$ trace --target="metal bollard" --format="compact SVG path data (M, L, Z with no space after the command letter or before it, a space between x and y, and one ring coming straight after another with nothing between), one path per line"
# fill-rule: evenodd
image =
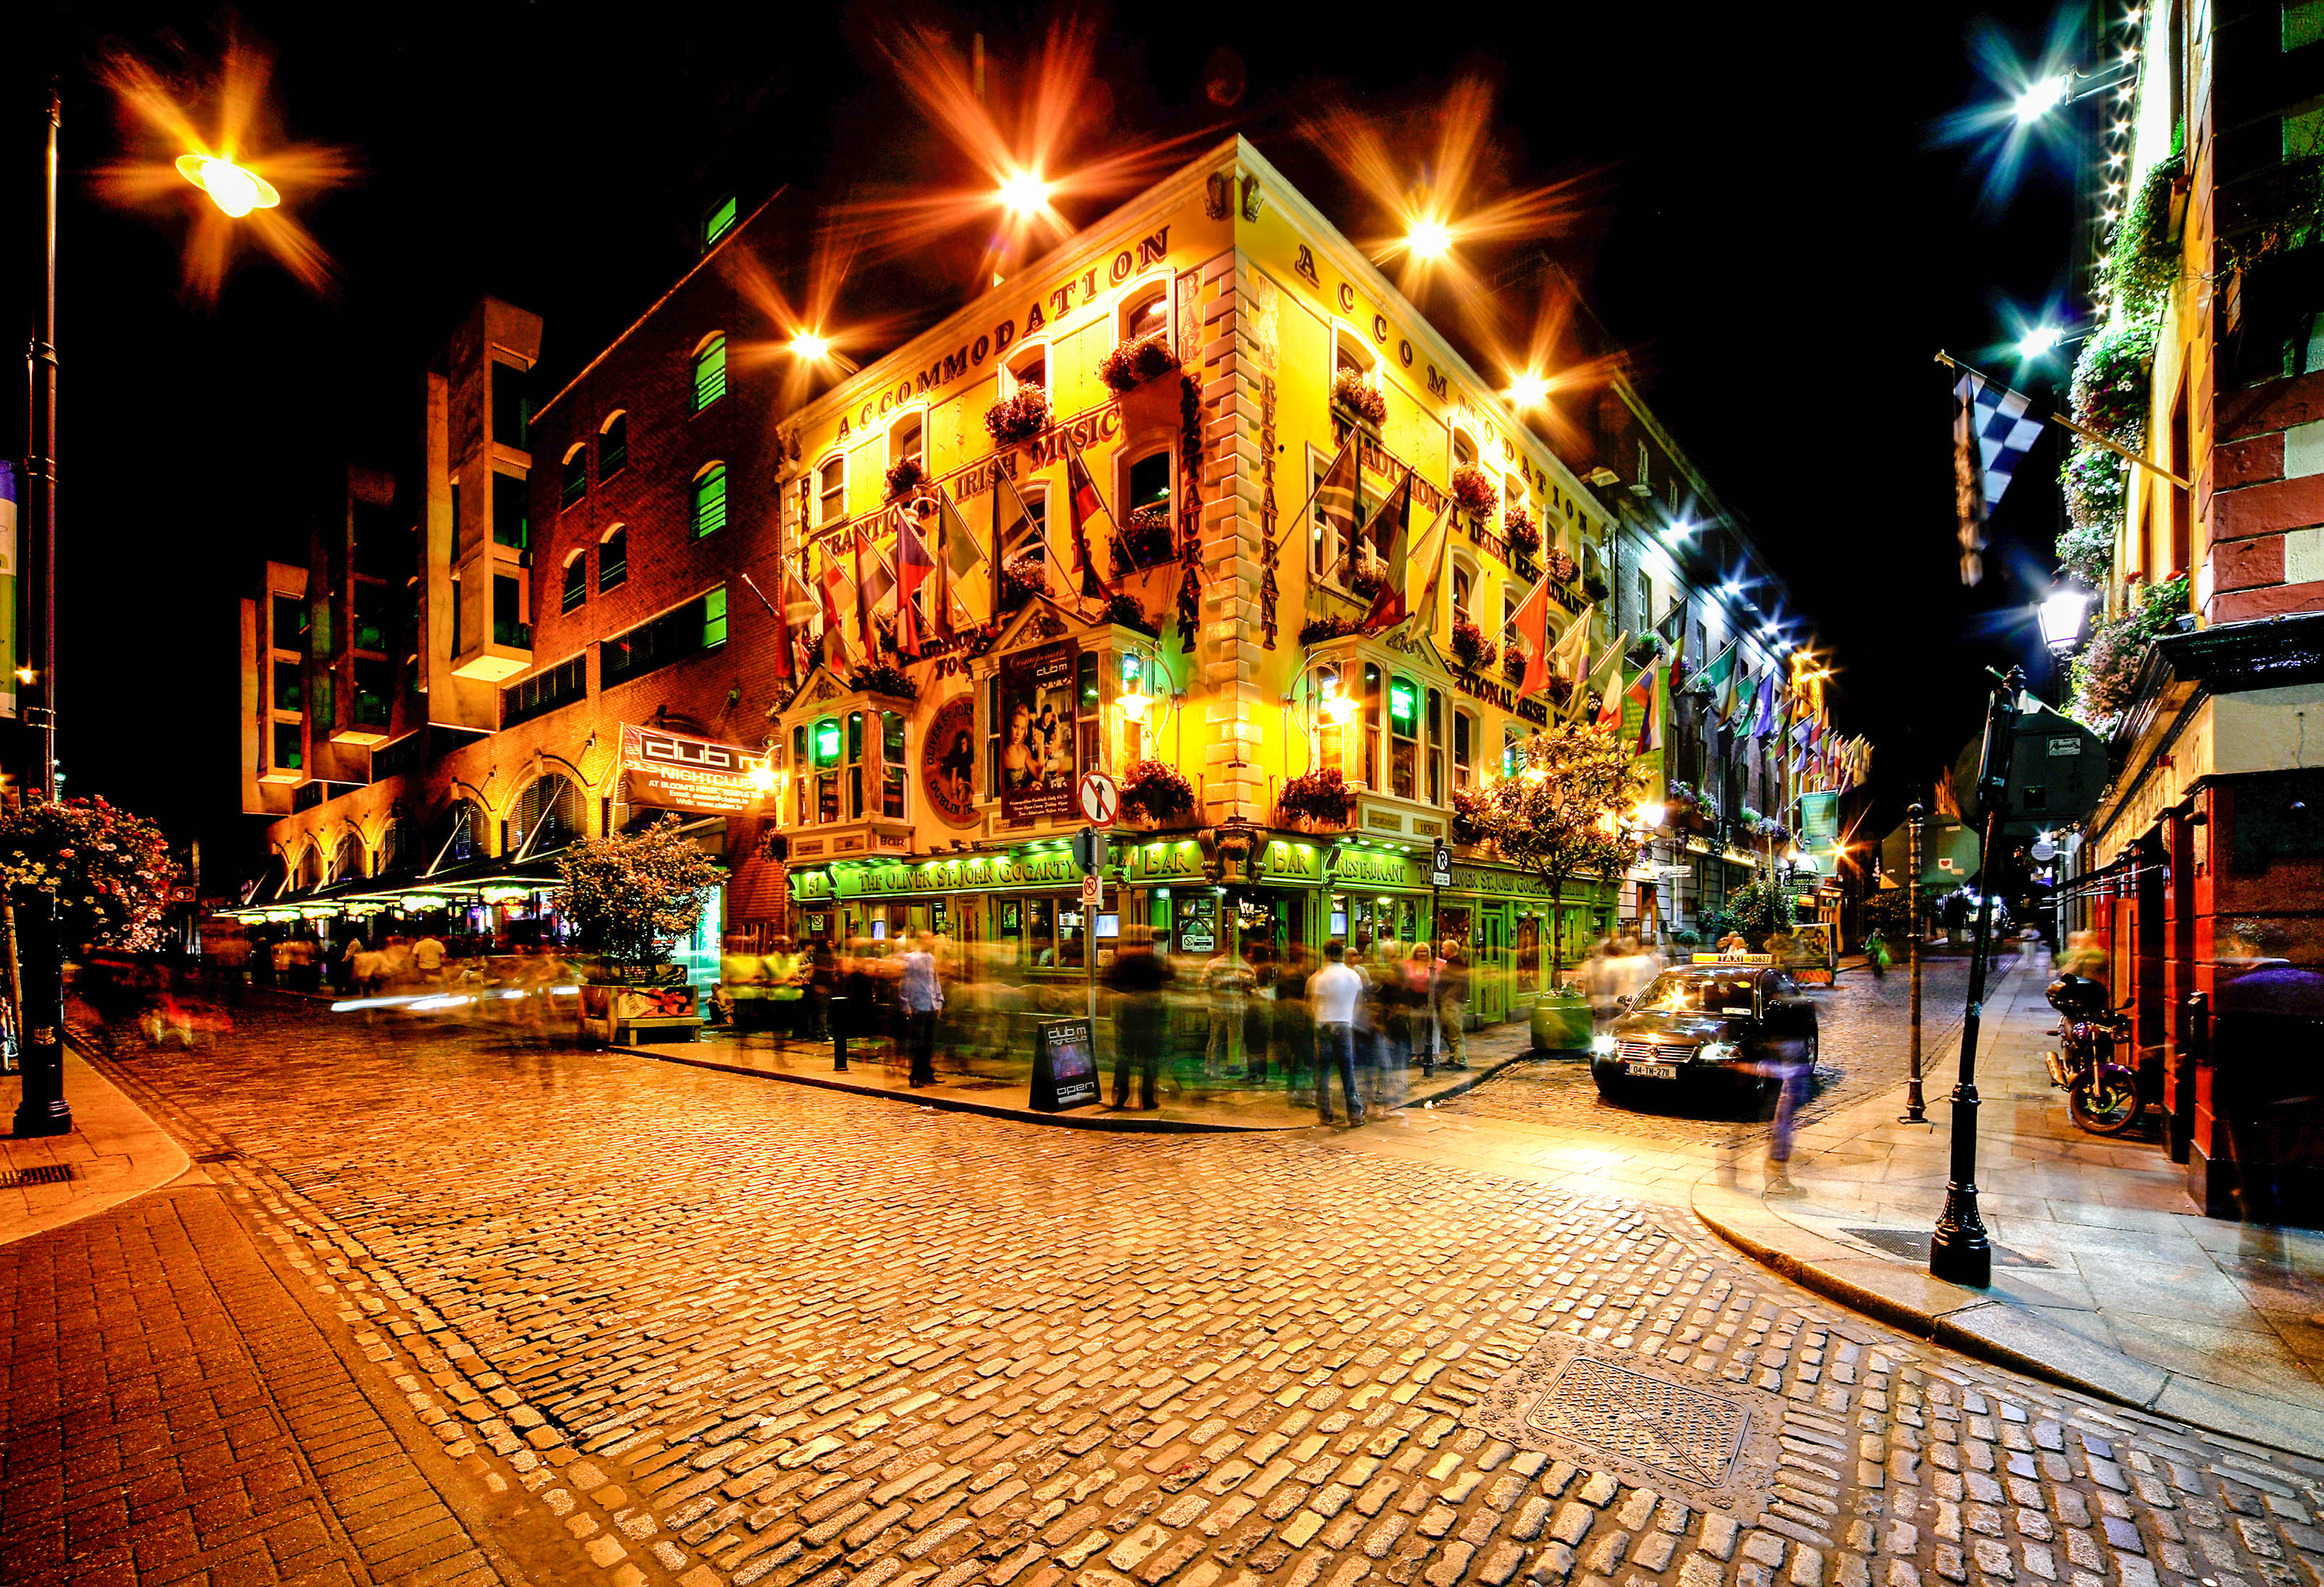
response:
M2184 1036L2173 1057L2174 1073L2166 1146L2168 1160L2183 1165L2190 1161L2194 1133L2197 1070L2210 1064L2210 1020L2209 994L2197 991L2186 998Z
M830 1023L834 1054L834 1068L835 1072L845 1072L849 1068L846 1050L848 1010L849 1000L844 995L835 994L828 1001Z

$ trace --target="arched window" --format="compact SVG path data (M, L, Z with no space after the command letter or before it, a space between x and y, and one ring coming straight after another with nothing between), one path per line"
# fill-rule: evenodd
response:
M715 462L704 466L693 482L690 517L691 532L695 539L705 538L724 527L727 517L726 470L723 462Z
M578 788L567 778L556 772L540 776L523 790L511 812L508 844L511 854L519 857L549 852L584 835L583 804Z
M1452 433L1452 456L1455 468L1477 463L1479 455L1475 441L1466 430L1456 426Z
M1020 349L1010 356L1004 365L1006 394L1019 387L1028 385L1047 387L1048 383L1047 346L1046 343L1036 343Z
M309 844L300 851L292 875L292 891L306 891L324 883L324 857L319 844Z
M1117 334L1120 341L1135 341L1156 336L1167 337L1169 328L1168 283L1167 280L1151 281L1128 291L1117 309Z
M713 333L697 347L693 359L693 411L699 413L724 395L727 388L726 342L723 333Z
M1390 790L1398 798L1416 798L1419 786L1418 758L1421 710L1420 687L1409 678L1397 676L1388 686L1388 724L1391 748Z
M599 431L597 475L601 483L618 474L626 466L626 412L618 411L606 418Z
M626 580L626 526L616 524L607 530L601 540L598 553L597 588L601 594L620 586Z
M334 847L330 867L330 880L334 882L364 877L364 848L356 835L352 832L341 834Z
M425 873L482 856L484 845L484 813L474 800L457 798L446 807L429 826L420 860Z
M586 548L576 548L567 555L563 568L561 603L561 612L570 613L585 604L587 596L587 559Z
M1444 754L1443 734L1444 722L1444 697L1438 689L1429 688L1425 696L1426 755L1425 769L1426 800L1439 806L1444 802L1443 774Z
M889 464L890 467L906 461L924 462L925 447L925 413L916 409L899 417L890 428L888 434Z
M1158 566L1172 560L1176 549L1172 508L1172 471L1170 452L1165 447L1131 461L1125 469L1121 494L1123 538L1133 567L1141 569Z
M414 863L408 823L400 818L391 818L383 828L380 844L377 874L385 875L401 873Z
M846 517L846 457L844 453L835 453L821 464L817 472L816 525L823 526L837 523Z
M1047 487L1039 484L1024 484L1017 487L1017 500L1022 502L1024 512L1017 513L1015 503L1003 496L1004 509L1011 514L1011 520L1003 528L1001 541L1001 558L1003 567L1022 556L1045 564L1048 558L1046 533Z
M1475 587L1475 577L1471 569L1456 558L1452 573L1452 604L1455 616L1471 616L1471 602Z
M586 443L576 443L564 456L561 494L561 506L569 506L582 499L587 489L587 447Z
M1334 372L1350 371L1360 375L1369 375L1375 370L1378 361L1376 354L1356 333L1345 327L1335 327L1333 337L1334 355Z

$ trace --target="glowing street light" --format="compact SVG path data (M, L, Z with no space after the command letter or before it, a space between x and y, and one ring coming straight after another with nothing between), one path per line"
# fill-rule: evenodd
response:
M802 330L795 334L789 344L789 349L793 355L806 362L821 362L828 356L831 351L831 344L827 338L812 331Z
M2080 643L2090 598L2089 591L2062 586L2041 603L2037 609L2038 623L2045 646L2061 658L2069 653Z
M2037 80L2018 95L2014 106L2015 119L2021 125L2030 125L2050 113L2065 101L2070 86L2070 78L2066 74L2056 74Z
M1450 230L1443 222L1431 218L1423 218L1414 222L1407 235L1406 245L1415 257L1424 260L1433 260L1444 256L1452 247L1452 238Z
M1011 175L1002 181L999 190L1000 200L1008 210L1019 217L1033 217L1046 209L1054 185L1044 180L1038 171L1028 170Z
M255 209L277 208L281 202L280 193L262 177L229 160L197 153L178 156L174 167L188 181L203 189L220 210L230 217L241 218Z
M2034 327L2023 334L2015 345L2019 357L2030 360L2043 356L2056 348L2065 334L2056 326L2044 323Z
M1548 381L1536 374L1529 372L1512 379L1507 393L1509 402L1521 410L1538 406L1546 401L1550 389Z

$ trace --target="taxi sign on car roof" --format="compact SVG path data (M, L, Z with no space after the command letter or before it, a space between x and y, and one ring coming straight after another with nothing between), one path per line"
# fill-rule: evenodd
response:
M1771 966L1775 963L1772 955L1765 954L1698 953L1691 955L1691 963L1696 965L1721 965Z

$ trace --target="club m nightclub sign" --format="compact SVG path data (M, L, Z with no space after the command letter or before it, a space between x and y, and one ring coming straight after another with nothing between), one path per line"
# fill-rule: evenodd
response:
M623 724L622 760L629 803L702 814L738 814L749 811L760 797L748 774L758 757L742 747L658 729Z
M988 358L1000 356L1014 343L1043 333L1052 321L1091 306L1100 291L1121 285L1147 268L1167 262L1167 225L1128 248L1119 249L1107 263L1092 265L1046 293L1035 294L1022 317L1009 317L923 369L864 401L853 419L842 413L835 438L844 442L856 428L870 427L897 409L980 370Z

